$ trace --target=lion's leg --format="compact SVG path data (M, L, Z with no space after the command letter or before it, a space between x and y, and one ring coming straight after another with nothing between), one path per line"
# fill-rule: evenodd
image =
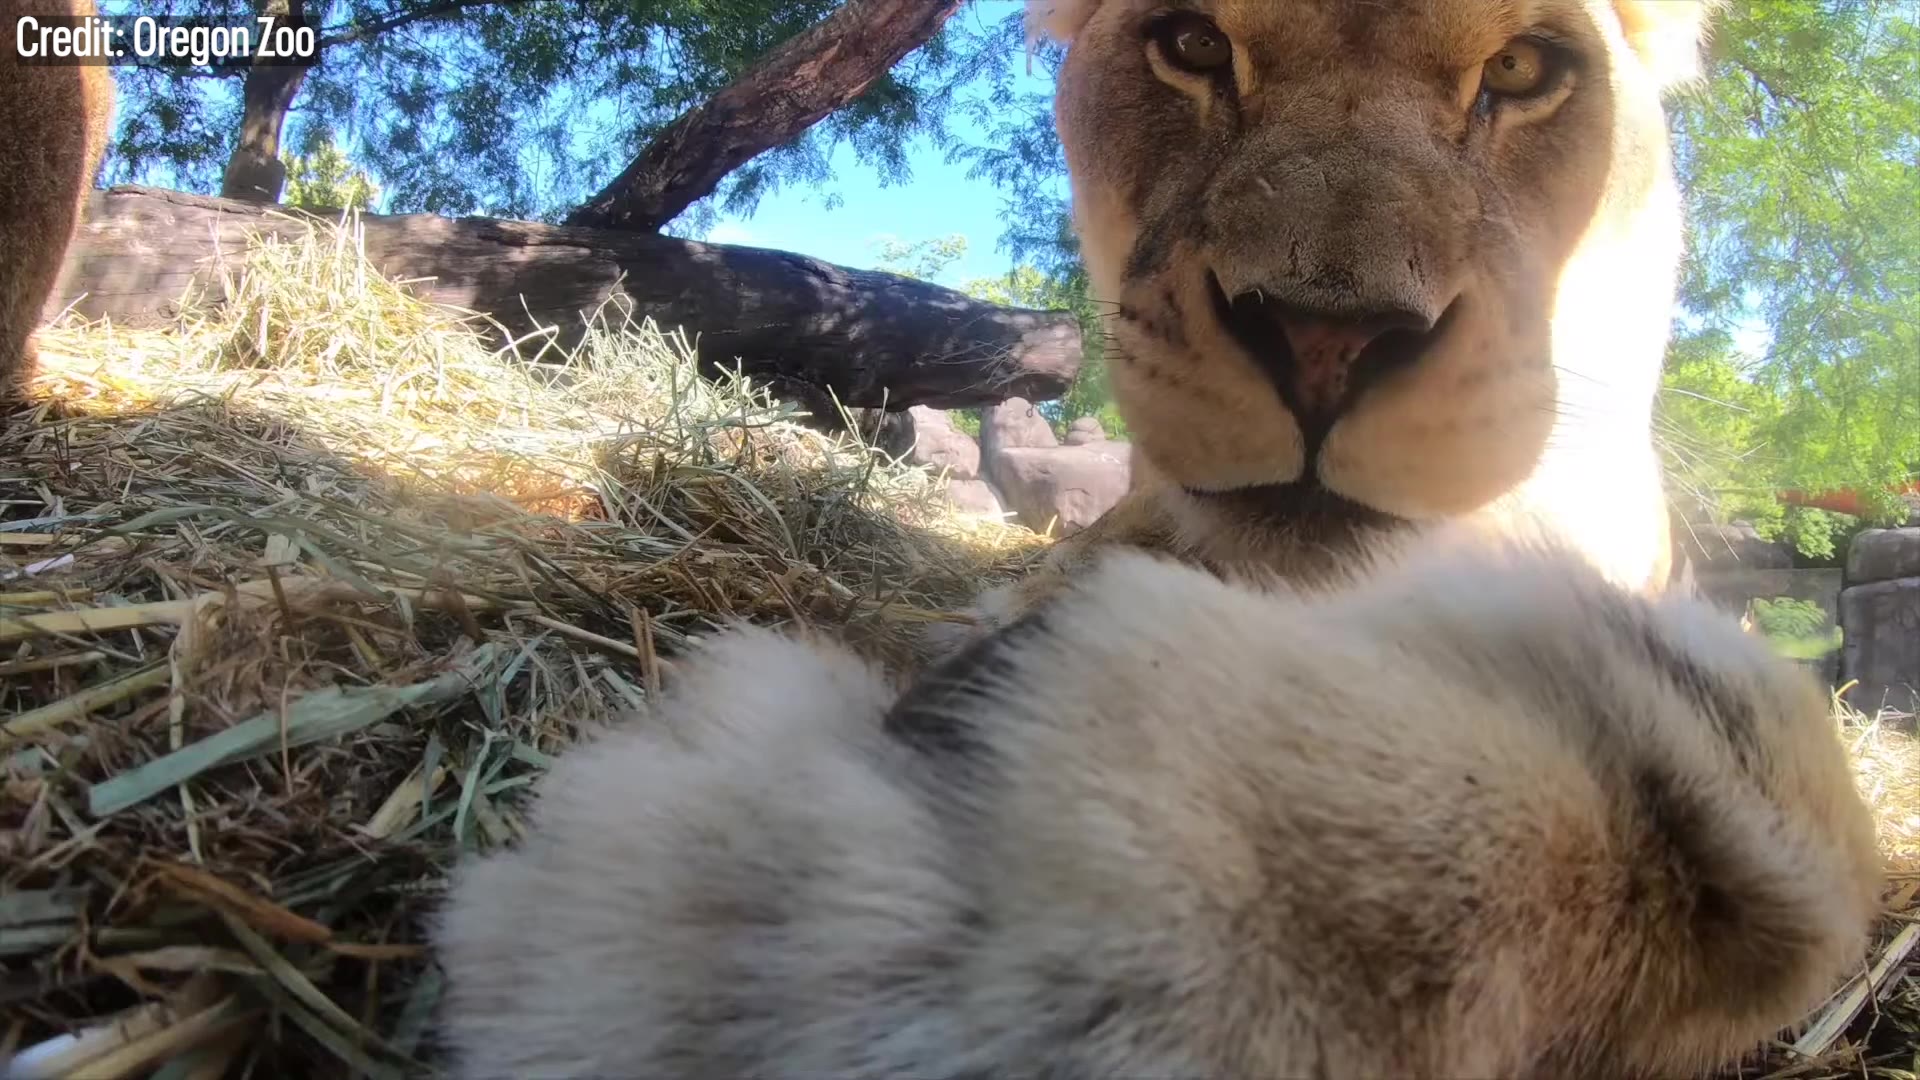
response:
M0 50L0 162L0 397L8 396L31 376L34 357L31 337L56 286L64 255L78 224L109 136L114 95L110 73L102 66L29 66L18 61L11 42ZM20 18L31 16L93 15L93 0L0 0L0 22L10 33Z

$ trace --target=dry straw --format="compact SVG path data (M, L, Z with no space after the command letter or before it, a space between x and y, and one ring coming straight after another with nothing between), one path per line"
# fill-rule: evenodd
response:
M22 1077L410 1076L431 1069L430 1022L442 985L422 946L422 922L460 853L521 835L515 799L578 732L642 703L680 648L729 620L824 625L884 658L909 660L919 631L992 579L1027 566L1041 542L1023 530L952 514L937 478L805 427L740 378L700 378L683 339L601 310L574 352L527 362L494 350L478 317L424 303L368 266L352 223L261 241L217 269L214 304L188 295L172 325L147 332L68 321L43 334L35 401L0 421L0 1055ZM1907 737L1853 718L1848 731L1898 872L1886 927L1860 978L1744 1075L1911 1076L1917 993L1905 976L1920 849L1919 768Z
M460 851L519 833L513 798L576 733L641 703L677 649L730 620L828 625L878 656L905 662L927 622L949 616L983 579L1019 571L1041 547L1031 532L951 513L940 478L804 426L743 379L699 377L684 339L600 310L573 354L527 362L495 350L480 319L425 303L369 267L352 225L256 243L213 281L219 305L188 296L172 326L145 333L68 321L43 334L35 400L0 427L0 965L0 1060L34 1047L29 1075L134 1076L415 1074L432 1049L423 1038L440 986L421 950L421 920Z

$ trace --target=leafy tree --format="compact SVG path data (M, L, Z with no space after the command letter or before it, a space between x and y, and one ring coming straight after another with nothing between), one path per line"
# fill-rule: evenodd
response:
M1894 491L1920 473L1920 160L1920 27L1911 4L1874 0L1730 4L1717 25L1707 82L1674 112L1678 160L1689 198L1690 249L1682 296L1694 319L1683 321L1668 371L1664 408L1673 433L1694 455L1678 469L1721 497L1724 510L1753 516L1761 529L1789 537L1807 554L1827 553L1839 519L1817 510L1780 510L1772 495L1782 489L1856 491L1878 521L1906 517ZM1765 354L1749 360L1734 353L1730 334L1744 326L1765 329Z
M378 187L365 171L355 166L331 139L321 139L305 156L288 155L285 160L287 175L286 203L290 206L314 209L368 209L378 196Z
M1753 626L1784 656L1801 659L1814 659L1830 653L1842 645L1844 636L1841 628L1834 625L1824 608L1818 604L1789 597L1755 598L1750 605L1750 616Z
M674 119L726 86L768 51L823 19L841 0L313 0L299 9L320 28L325 60L305 73L288 116L288 143L305 147L320 139L335 139L380 183L388 210L494 214L555 221L613 174ZM735 170L712 197L697 204L680 227L700 229L720 211L748 213L760 197L786 183L820 184L831 178L830 154L843 143L891 184L909 179L905 150L916 136L946 139L945 117L956 93L986 67L1008 62L1006 36L954 20L845 107L796 138ZM246 68L118 68L124 100L112 167L117 180L157 180L196 190L217 190L240 124ZM170 13L241 22L259 5L289 0L175 0ZM106 0L108 13L130 12L129 0Z
M887 237L875 242L877 268L901 276L932 283L942 276L951 265L964 257L969 246L967 238L960 233L943 237L907 242L895 237Z
M1773 637L1790 638L1811 637L1825 633L1831 625L1825 609L1817 603L1786 597L1756 599L1753 604L1754 619L1763 633Z
M1018 88L1010 65L1002 64L982 71L982 91L959 102L959 110L986 136L982 142L951 141L947 150L948 161L968 163L968 178L989 181L1002 192L1004 229L998 244L1018 264L1029 264L1047 277L1063 284L1083 275L1077 238L1072 227L1065 155L1055 127L1051 92ZM1025 46L1020 18L1015 14L982 34L983 52L995 55ZM1034 42L1026 59L1033 70L1050 81L1058 76L1065 49L1053 42Z

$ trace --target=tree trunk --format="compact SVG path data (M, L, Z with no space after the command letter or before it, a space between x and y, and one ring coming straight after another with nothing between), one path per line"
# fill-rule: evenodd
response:
M567 224L649 232L657 230L697 200L711 193L724 177L760 153L799 137L812 125L858 97L901 58L933 36L958 7L961 0L848 0L825 19L769 52L713 98L678 118L657 136L619 176L567 219Z
M368 214L362 217L366 256L385 273L399 279L429 279L417 287L430 300L488 314L516 337L550 326L564 348L580 338L582 316L615 295L632 301L635 318L651 316L665 329L683 325L709 369L735 367L780 386L783 379L834 392L847 407L969 407L1017 397L1055 399L1068 390L1082 357L1079 327L1072 314L999 307L944 288L885 273L850 269L782 251L684 241L664 236L479 218ZM244 254L248 232L289 236L301 230L296 211L129 185L93 194L84 224L67 252L61 287L43 310L51 318L71 302L82 316L132 323L167 316L190 283L216 287L215 260Z
M238 140L222 178L222 197L269 203L279 202L285 182L285 165L279 158L281 136L286 114L309 68L304 66L255 62L248 68L243 88L243 111ZM267 0L259 5L259 14L275 16L278 24L299 24L303 18L303 0Z

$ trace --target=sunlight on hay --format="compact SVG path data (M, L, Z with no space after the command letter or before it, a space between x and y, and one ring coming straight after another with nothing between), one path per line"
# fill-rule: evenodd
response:
M1873 722L1843 704L1844 732L1850 749L1859 789L1875 813L1881 846L1887 857L1890 874L1920 876L1920 743L1913 734L1894 725L1894 714L1889 714L1880 722Z
M1884 911L1859 971L1834 990L1830 998L1737 1074L1775 1080L1839 1080L1854 1077L1914 1080L1915 1047L1920 1045L1920 986L1908 972L1920 952L1920 743L1913 734L1912 717L1888 711L1870 719L1845 701L1842 688L1833 698L1833 716L1852 764L1857 788L1873 814L1887 874Z
M740 450L740 431L753 428L793 468L859 471L869 496L913 522L993 549L1032 543L1028 530L949 511L937 477L923 469L876 466L877 451L792 423L792 408L777 406L746 379L699 379L685 334L668 334L612 305L589 314L587 338L568 356L540 349L542 363L530 364L483 341L488 319L419 299L405 284L378 275L366 260L357 227L313 229L300 239L260 238L242 263L220 266L215 293L225 299L217 314L206 296L186 296L176 325L163 331L130 331L69 319L42 333L41 393L79 408L115 412L203 398L223 399L285 416L335 450L440 491L498 497L529 512L591 517L611 482L606 463L624 448L714 440L717 448Z

